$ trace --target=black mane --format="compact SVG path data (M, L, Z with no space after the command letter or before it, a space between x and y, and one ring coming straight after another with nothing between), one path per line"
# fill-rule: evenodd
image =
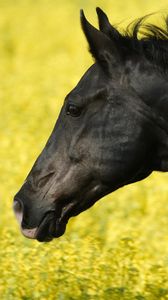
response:
M148 23L144 23L148 16L145 16L129 24L124 32L125 33L120 33L116 28L112 26L110 31L108 33L109 37L119 43L119 47L123 48L127 56L138 54L139 55L143 55L154 65L159 69L167 73L168 71L168 15L164 21L164 27L162 28L156 25Z
M126 31L126 35L131 37L135 39L138 39L138 35L141 34L143 40L168 40L168 16L165 18L164 23L165 28L158 27L157 25L151 24L150 23L144 24L144 21L150 16L145 16L135 21L128 25Z

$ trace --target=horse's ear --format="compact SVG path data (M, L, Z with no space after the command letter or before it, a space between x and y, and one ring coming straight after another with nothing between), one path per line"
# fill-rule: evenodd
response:
M116 65L117 67L120 60L120 57L119 52L115 44L106 34L101 31L98 30L88 22L84 14L83 10L81 10L81 23L83 31L89 44L90 50L91 53L98 63L104 67L105 71L107 71L110 73L111 67L113 70Z
M112 39L117 40L121 38L122 38L122 36L118 31L116 28L111 25L107 16L98 6L96 9L96 11L98 16L99 28L99 29L109 37Z

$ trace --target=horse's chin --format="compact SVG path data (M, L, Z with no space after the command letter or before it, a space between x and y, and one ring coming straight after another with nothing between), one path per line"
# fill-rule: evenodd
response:
M59 238L60 237L64 234L66 230L66 226L70 218L76 216L87 209L94 204L97 199L100 197L96 197L89 202L87 201L81 205L82 204L79 205L77 201L72 201L60 209L61 212L59 217L58 218L58 214L48 213L45 218L44 218L40 224L40 226L35 230L34 228L33 234L35 231L34 238L36 239L40 242L48 242L55 238Z
M57 219L56 220L47 224L48 223L45 223L39 226L36 233L35 239L36 239L40 242L48 242L54 239L55 238L61 237L65 232L66 228L67 222L59 221L61 220Z

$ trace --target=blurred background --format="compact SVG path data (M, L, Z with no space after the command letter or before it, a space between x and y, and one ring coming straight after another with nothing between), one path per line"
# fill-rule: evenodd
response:
M71 219L64 236L47 244L41 244L36 241L31 241L22 237L12 211L12 203L14 195L19 189L36 158L44 146L55 123L65 96L76 84L85 71L92 63L92 59L87 50L87 45L80 27L79 14L79 9L83 8L88 19L97 27L95 7L100 6L107 13L112 24L118 24L122 28L135 19L151 12L160 11L150 19L158 25L162 23L161 15L165 16L168 8L168 0L129 0L125 1L89 0L64 0L60 1L52 0L0 0L0 296L0 300L65 299L126 299L149 300L168 299L168 174L154 173L148 179L121 189L99 201L95 206L77 217Z

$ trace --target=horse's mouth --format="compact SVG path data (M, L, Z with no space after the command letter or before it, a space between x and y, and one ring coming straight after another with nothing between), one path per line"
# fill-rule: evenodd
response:
M87 209L94 204L96 200L100 198L100 195L94 196L90 194L85 195L85 201L79 201L79 198L75 197L76 196L66 199L60 199L63 201L55 201L55 205L43 214L42 218L37 227L31 228L26 225L26 221L23 216L24 214L24 209L22 206L21 202L17 196L16 200L14 202L14 211L17 219L19 223L22 234L26 237L30 239L35 239L41 242L48 242L55 238L57 238L63 235L66 229L66 226L70 218L77 215L83 211Z
M34 228L30 228L28 229L21 226L21 231L24 236L30 239L35 239L41 242L48 242L52 240L53 238L57 238L63 235L66 229L66 226L70 217L76 214L75 203L69 203L61 209L59 214L54 210L47 212L42 219L38 227Z
M57 238L63 235L66 229L66 225L68 221L66 222L58 218L55 219L54 215L53 217L52 215L52 219L49 213L43 220L40 224L40 225L37 229L36 233L35 238L36 239L41 242L48 242L52 240L53 238Z

